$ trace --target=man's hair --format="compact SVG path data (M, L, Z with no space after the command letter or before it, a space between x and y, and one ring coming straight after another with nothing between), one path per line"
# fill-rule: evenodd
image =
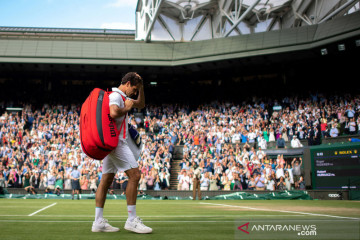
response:
M134 86L140 83L141 84L143 84L143 80L141 76L138 73L134 72L130 72L126 74L122 79L121 83L122 85L128 83L126 82L130 82L130 85L133 86Z

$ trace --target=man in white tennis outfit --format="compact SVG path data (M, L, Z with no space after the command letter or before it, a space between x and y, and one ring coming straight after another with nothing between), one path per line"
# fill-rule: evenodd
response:
M129 179L126 190L126 194L128 214L128 218L124 227L127 230L139 233L151 233L152 229L144 225L141 220L136 214L136 207L137 189L140 177L137 160L140 155L140 149L133 141L128 132L128 112L133 108L143 109L145 105L145 98L142 78L136 72L129 72L122 78L121 85L117 88L113 88L109 97L110 115L116 122L117 126L120 130L118 146L107 156L102 160L102 177L96 193L96 202L95 221L93 222L92 229L93 232L117 232L120 228L112 227L107 220L103 218L103 210L105 203L107 193L117 171L125 171ZM135 100L128 98L136 95L138 92L138 98Z

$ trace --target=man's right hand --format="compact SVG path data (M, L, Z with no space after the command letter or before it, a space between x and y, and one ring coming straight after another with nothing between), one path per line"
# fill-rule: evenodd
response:
M132 100L126 99L124 103L126 109L129 111L131 110L134 104L134 102Z

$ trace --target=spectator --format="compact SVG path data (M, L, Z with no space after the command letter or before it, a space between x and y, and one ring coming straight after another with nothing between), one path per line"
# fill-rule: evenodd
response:
M302 158L299 158L299 161L296 160L296 158L294 158L291 164L292 164L292 169L294 182L297 183L299 180L301 176L301 172Z
M201 191L207 191L209 188L210 183L209 174L208 172L205 172L202 177L200 181L200 187Z
M181 190L189 190L190 188L190 179L186 171L185 171L180 181L181 186Z
M275 181L271 176L267 176L265 180L266 191L267 190L274 191L275 189Z
M285 175L284 178L286 190L290 191L291 189L291 179L289 173L289 171L285 171Z
M233 189L231 190L243 190L242 187L241 181L239 175L236 173L234 173L234 176L232 181Z
M40 178L39 189L46 189L47 187L47 181L48 183L47 178L45 170L42 174L41 172Z
M6 186L6 181L4 175L2 171L0 171L0 188L5 188Z
M277 144L276 145L277 148L286 148L285 143L285 141L281 134L280 134L276 141Z
M97 180L94 174L93 173L90 177L89 185L90 183L89 189L90 189L92 193L96 193L97 189Z
M256 190L265 190L265 178L260 174L257 173L255 174L254 175L255 186Z
M279 163L276 167L276 180L278 181L280 178L285 176L284 170L283 163Z
M59 172L56 177L55 188L55 193L58 195L60 195L62 190L63 190L63 172Z
M148 174L145 178L146 179L147 189L149 190L153 190L154 186L154 180L155 180L153 175L152 174Z
M123 171L121 176L120 177L120 182L122 191L123 190L122 194L123 196L126 192L126 190L128 182L128 177L126 173L124 172Z
M286 187L283 175L281 178L280 176L280 179L278 183L276 185L276 189L278 190L282 190L280 191L286 190Z
M28 191L29 188L31 188L30 185L30 176L29 172L26 172L23 178L23 185L24 189Z
M196 190L198 193L198 199L201 200L201 190L200 185L201 173L202 169L199 167L194 171L193 180L193 200L196 200Z
M81 175L80 180L80 184L81 190L88 190L89 188L88 189L89 185L89 181L86 176L87 175Z
M64 189L66 190L70 190L72 189L71 182L72 181L71 178L70 173L64 173L66 174L64 178Z
M300 141L296 136L297 135L293 135L293 139L291 141L291 147L294 148L299 148L303 147L303 145Z
M248 184L248 190L255 190L256 184L254 180L254 177L251 176L249 181Z
M328 127L327 123L327 119L326 118L322 118L321 121L320 127L321 133L323 138L328 136L327 127Z
M34 172L36 173L34 174L30 177L30 184L33 188L38 189L40 184L40 177L38 172Z
M267 149L267 140L265 138L261 136L259 139L259 148L262 149Z
M45 190L46 193L53 193L51 192L55 190L56 175L55 171L51 171L53 172L49 172L48 177L47 188Z
M305 190L305 182L303 178L303 176L300 176L299 180L295 182L295 187L296 189Z
M163 169L160 174L159 179L160 177L160 181L161 189L163 189L168 190L170 186L169 175L169 174L167 171L166 173L164 169Z
M161 190L160 183L159 175L156 175L155 183L154 190L156 191Z
M224 175L222 180L223 190L231 190L230 184L231 186L231 181L229 179L227 175Z
M219 190L218 181L215 175L213 176L211 176L210 179L210 185L209 190L212 191Z
M76 192L77 195L77 199L79 200L79 196L81 188L80 183L80 176L81 178L80 172L76 169L79 167L75 166L74 165L73 170L71 173L71 177L72 183L71 181L72 189L72 200L74 200L74 196Z
M334 124L333 124L331 129L330 132L330 136L333 137L338 137L339 133L339 131L336 125Z
M357 130L356 132L356 127L357 125L355 121L355 119L353 116L351 119L350 117L349 126L349 134L352 135L356 134Z
M139 190L146 191L147 189L146 182L147 184L146 177L145 179L144 174L141 174L139 182Z

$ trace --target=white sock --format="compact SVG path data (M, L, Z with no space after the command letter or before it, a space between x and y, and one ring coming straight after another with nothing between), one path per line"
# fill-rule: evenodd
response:
M131 220L135 219L136 215L136 205L129 205L127 206L128 212L128 220L133 221Z
M103 208L97 207L96 206L95 217L95 221L99 220L99 219L103 218Z

